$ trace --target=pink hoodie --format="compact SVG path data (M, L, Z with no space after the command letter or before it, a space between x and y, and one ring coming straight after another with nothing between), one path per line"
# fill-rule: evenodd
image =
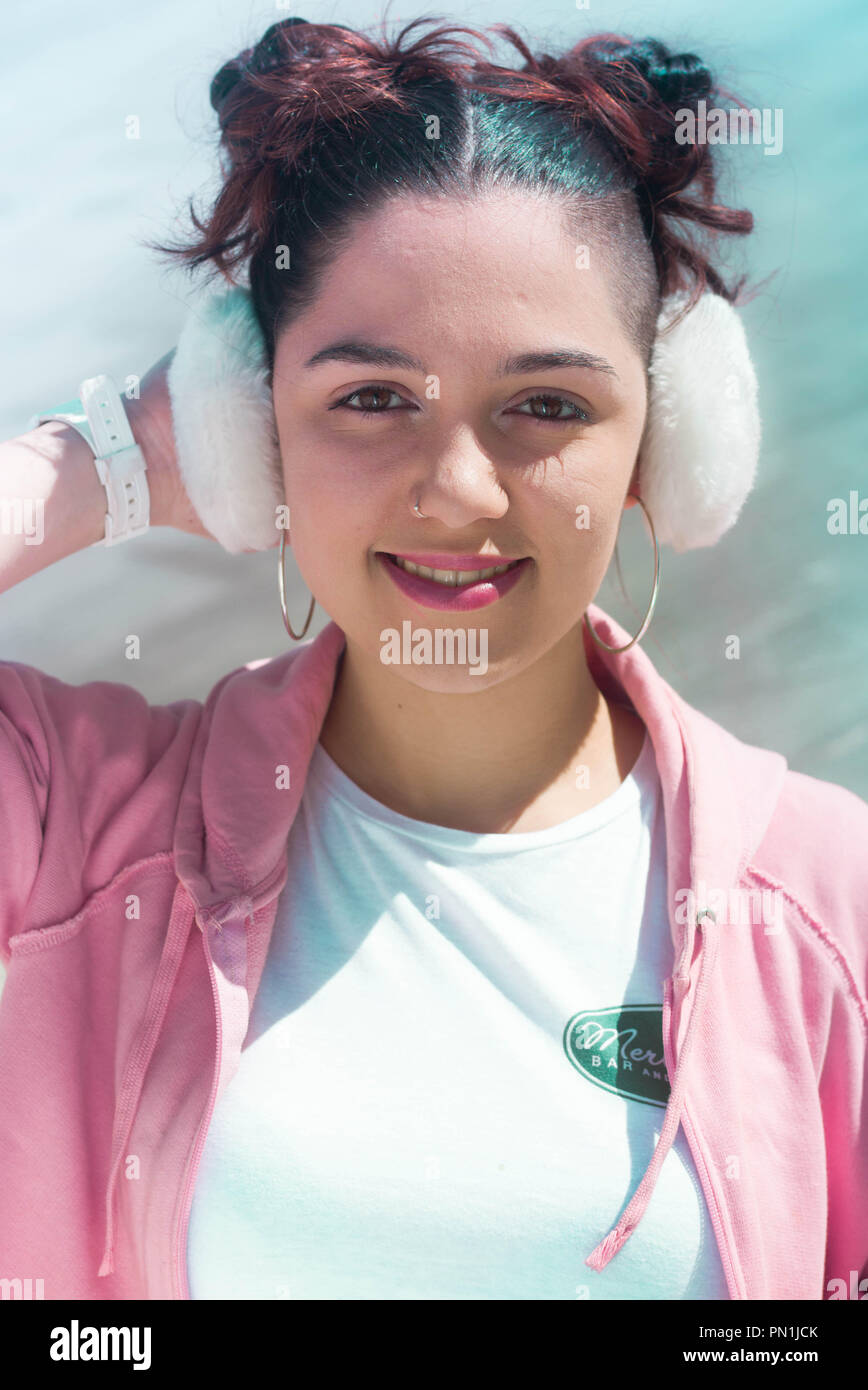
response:
M345 636L333 622L315 640L226 674L206 698L153 707L130 686L100 681L74 687L24 664L0 661L0 951L9 969L0 1007L0 1282L0 1296L87 1299L187 1299L186 1232L197 1170L214 1105L236 1069L287 869L286 842L330 697ZM689 1143L709 1209L732 1299L853 1297L868 1272L868 804L843 788L789 770L781 754L745 744L682 700L637 645L622 655L603 653L583 630L589 668L604 695L631 702L651 734L663 790L675 972L664 984L663 1035L671 1091L655 1153L623 1212L586 1261L604 1280L608 1262L638 1225L679 1124ZM588 613L602 639L618 646L630 636L594 605ZM749 915L764 891L783 917Z

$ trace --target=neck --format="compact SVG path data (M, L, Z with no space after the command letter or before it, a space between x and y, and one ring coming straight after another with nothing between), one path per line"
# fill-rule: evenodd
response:
M421 821L482 833L540 829L575 816L612 793L632 768L644 737L644 726L630 710L606 703L588 668L579 625L549 651L518 674L470 695L427 691L404 680L347 642L319 742L341 769L368 794L397 812Z

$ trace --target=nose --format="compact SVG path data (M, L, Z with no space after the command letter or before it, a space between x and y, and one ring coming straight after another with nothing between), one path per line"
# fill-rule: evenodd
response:
M447 448L443 449L427 470L415 478L411 488L409 507L416 503L425 517L435 518L450 528L459 529L481 519L498 519L504 515L509 505L509 498L503 486L493 460L480 446L472 430L465 428L454 431Z

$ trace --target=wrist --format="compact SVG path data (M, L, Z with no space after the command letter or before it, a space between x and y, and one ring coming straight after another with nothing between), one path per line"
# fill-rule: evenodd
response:
M110 546L146 533L150 523L150 491L144 452L133 433L127 412L114 380L105 372L81 381L78 397L36 412L30 418L28 429L57 422L74 430L88 447L95 474L105 494L104 535L91 544Z
M105 532L106 494L95 469L92 450L75 428L58 420L49 420L15 440L48 466L44 483L32 464L27 469L35 488L46 500L46 534L52 560L98 543Z

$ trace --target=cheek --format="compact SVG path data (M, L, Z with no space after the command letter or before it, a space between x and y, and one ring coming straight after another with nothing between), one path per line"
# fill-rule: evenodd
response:
M385 501L380 505L376 475L342 450L336 451L312 444L308 449L298 437L283 458L284 489L290 516L290 538L295 562L309 588L319 595L330 612L329 598L358 592L359 568L378 535L380 511L389 513Z
M336 517L361 509L366 498L374 498L383 488L390 472L389 460L375 441L335 436L321 429L305 428L303 423L288 436L284 429L280 432L284 479L287 499L291 506L294 499L300 508L308 498L320 509L332 510ZM406 449L401 457L406 458Z
M606 439L600 435L573 447L562 455L548 459L512 495L521 513L523 526L542 554L570 569L595 557L604 555L613 543L620 520L624 497L634 461L633 455L625 453L622 441L614 436Z

